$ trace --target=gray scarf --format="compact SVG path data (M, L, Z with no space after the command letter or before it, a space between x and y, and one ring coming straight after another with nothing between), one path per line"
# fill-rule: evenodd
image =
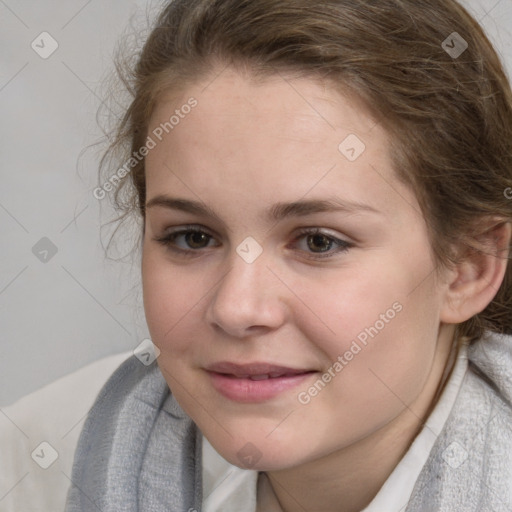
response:
M75 456L71 487L68 494L66 512L200 512L202 500L201 434L193 422L182 410L173 397L157 365L146 367L134 356L118 368L103 388L89 414L81 434ZM445 427L438 437L414 488L409 504L403 512L512 512L512 336L488 335L469 347L469 370Z
M172 395L156 363L146 368L136 357L132 357L118 368L103 388L90 411L80 437L75 455L72 477L72 485L68 494L66 512L115 512L157 511L176 512L200 511L202 499L201 434L193 422L181 409Z

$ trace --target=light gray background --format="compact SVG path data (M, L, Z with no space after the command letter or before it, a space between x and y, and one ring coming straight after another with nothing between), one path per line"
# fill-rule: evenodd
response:
M112 215L107 198L100 202L91 193L97 182L98 149L93 148L80 157L81 152L101 137L96 121L96 112L105 94L105 78L113 69L112 59L115 45L129 24L146 28L148 17L164 2L136 0L0 0L0 47L2 51L0 74L0 238L0 406L4 406L62 376L107 355L134 349L148 335L143 316L138 260L109 261L100 240L107 241L108 229L100 239L100 228ZM464 2L485 28L512 74L512 0L472 0ZM42 59L31 47L31 43L45 30L58 42L58 48L48 59ZM59 251L46 262L40 261L31 250L42 237L48 237ZM131 247L129 239L124 251Z

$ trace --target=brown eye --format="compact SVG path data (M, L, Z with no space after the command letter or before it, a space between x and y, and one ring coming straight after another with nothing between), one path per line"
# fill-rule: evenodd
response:
M218 246L213 236L196 226L188 226L183 229L179 229L175 231L165 234L163 236L155 238L155 241L161 244L167 249L177 253L186 254L199 254L202 249L206 249L214 246Z
M307 236L307 242L308 248L315 252L324 252L328 251L332 248L333 242L332 238L327 236L323 234L315 234Z
M211 237L205 233L199 232L190 232L185 235L185 240L189 247L193 249L199 249L208 246L209 241Z
M322 231L318 228L304 228L299 231L299 235L293 240L293 245L307 257L314 259L328 258L347 251L352 248L354 244Z

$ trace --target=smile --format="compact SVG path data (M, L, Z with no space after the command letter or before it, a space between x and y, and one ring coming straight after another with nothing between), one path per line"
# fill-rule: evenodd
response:
M317 371L306 369L297 369L266 363L253 363L241 365L224 362L211 365L207 369L213 388L225 397L233 401L245 403L261 402L272 399L278 395L299 385Z

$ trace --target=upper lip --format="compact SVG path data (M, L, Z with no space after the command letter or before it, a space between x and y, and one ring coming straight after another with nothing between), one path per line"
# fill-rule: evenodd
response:
M206 370L213 372L230 375L241 378L245 378L253 376L264 375L269 375L273 377L303 374L315 370L307 369L300 369L262 362L256 362L244 364L238 364L230 362L218 362L206 367Z

